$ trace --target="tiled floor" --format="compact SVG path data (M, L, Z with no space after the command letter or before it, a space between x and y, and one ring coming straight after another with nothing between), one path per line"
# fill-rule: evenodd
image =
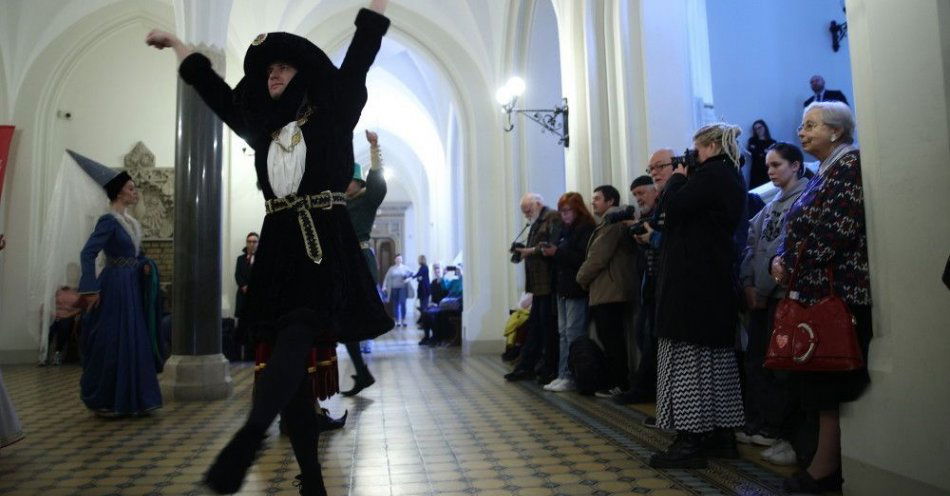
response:
M767 467L745 460L712 463L708 469L657 471L645 465L650 453L670 442L667 435L641 426L645 412L574 394L545 393L532 383L507 384L502 378L507 369L496 356L462 357L457 349L419 348L415 331L395 331L377 341L369 361L378 383L355 398L335 397L325 404L334 414L351 411L346 429L323 436L320 449L330 495L519 495L649 495L659 496L732 494L777 495L781 477ZM108 421L90 415L78 400L79 367L43 368L6 365L2 374L28 434L26 439L0 453L0 495L181 495L204 494L196 484L214 456L246 416L252 376L247 365L232 368L236 394L230 400L207 403L170 403L152 417ZM274 434L241 493L249 495L297 495L291 483L297 470L288 441ZM352 370L341 346L341 378Z

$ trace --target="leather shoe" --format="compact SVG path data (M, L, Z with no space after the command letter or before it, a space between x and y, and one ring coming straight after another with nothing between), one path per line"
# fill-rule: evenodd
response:
M815 479L805 470L801 470L783 481L783 488L786 492L793 493L819 493L835 491L840 491L843 485L843 480L840 468L826 477Z
M248 470L256 458L262 446L265 436L252 431L246 427L242 427L218 455L214 462L204 477L204 484L216 494L235 494L242 486Z
M351 376L354 380L354 386L349 390L340 392L342 395L348 397L356 395L364 389L369 387L375 383L375 380L373 376L367 372L364 376L360 374Z
M513 381L527 380L535 378L535 372L531 370L516 370L504 376L507 381L515 382Z
M704 444L705 438L704 434L680 431L667 451L654 454L650 459L649 464L652 468L675 469L699 469L707 467L707 461L704 455Z

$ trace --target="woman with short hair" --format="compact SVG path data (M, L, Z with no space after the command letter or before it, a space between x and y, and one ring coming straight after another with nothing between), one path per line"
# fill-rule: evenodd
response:
M872 332L870 280L860 158L859 150L853 145L855 124L850 108L842 102L814 102L806 107L798 133L803 149L821 161L818 172L786 215L785 238L771 264L772 274L776 281L786 285L793 279L797 300L809 306L829 295L829 283L833 284L834 293L845 300L854 319L856 332L865 363L861 369L848 372L793 372L803 411L819 413L819 432L817 450L808 467L785 480L785 489L791 492L819 492L839 490L842 486L839 405L859 398L870 381L866 365Z

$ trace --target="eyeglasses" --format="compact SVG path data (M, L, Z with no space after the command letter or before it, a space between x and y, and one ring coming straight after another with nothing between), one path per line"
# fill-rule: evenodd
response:
M667 163L659 164L648 166L645 170L648 174L652 174L654 171L658 171L661 170L666 167L670 167L673 165L671 161Z
M806 121L803 125L798 126L797 130L800 131L804 130L807 131L811 131L820 126L824 125L823 121L822 123L817 123L810 121Z

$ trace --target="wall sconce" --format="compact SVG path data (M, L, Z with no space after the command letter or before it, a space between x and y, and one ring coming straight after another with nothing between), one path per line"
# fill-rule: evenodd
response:
M546 130L551 132L559 137L559 144L569 148L568 116L569 117L568 103L566 98L562 98L562 104L552 109L516 109L515 106L518 99L523 93L525 89L525 82L520 78L512 76L505 85L496 91L496 100L501 106L507 117L507 123L504 129L507 133L514 129L514 125L512 121L512 113L520 113L539 124Z
M832 36L832 47L834 52L838 52L840 48L840 43L847 35L847 21L840 24L833 20L832 20L830 24L829 30ZM842 11L846 13L846 7L842 0Z

